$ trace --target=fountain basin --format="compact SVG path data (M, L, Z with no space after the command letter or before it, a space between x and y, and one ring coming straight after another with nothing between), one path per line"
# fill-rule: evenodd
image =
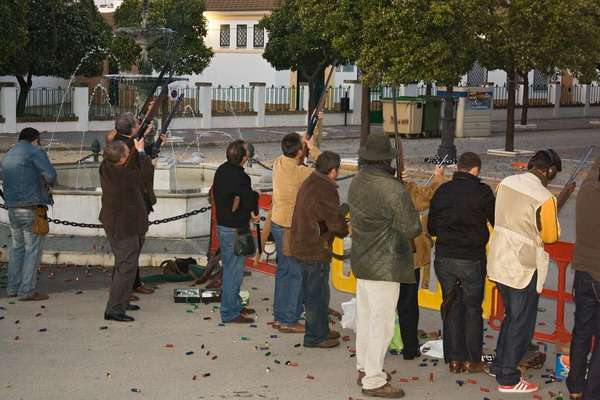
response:
M208 191L212 182L217 166L206 164L179 164L166 165L161 163L155 170L155 189L157 203L149 217L151 221L180 215L209 205ZM97 163L86 163L77 167L77 164L59 164L55 166L58 177L58 187L53 190L54 206L50 207L48 214L51 218L87 224L99 224L98 217L101 207L101 193ZM210 235L210 211L172 222L150 226L147 236L152 238L183 239L202 237ZM85 228L51 223L50 228L50 235L85 236L105 236L103 229ZM254 187L268 186L269 177L255 172L249 172ZM0 224L8 224L8 212L0 208Z

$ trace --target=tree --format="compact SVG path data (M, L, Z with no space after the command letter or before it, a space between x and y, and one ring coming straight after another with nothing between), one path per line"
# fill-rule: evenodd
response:
M598 12L599 0L574 0L567 2L560 0L535 1L527 0L488 0L482 18L485 29L482 35L482 50L480 54L480 62L489 69L501 69L507 72L508 100L505 150L514 151L514 124L516 83L519 76L524 77L524 104L521 123L527 124L528 89L529 85L526 73L535 68L552 75L557 70L569 70L583 77L593 74L598 53L600 37Z
M101 72L101 62L110 43L110 27L104 22L95 5L93 0L28 0L29 6L25 22L21 29L26 31L29 39L23 49L8 57L7 62L0 64L0 75L14 75L19 83L20 91L17 106L17 115L23 114L33 75L52 76L68 78L77 73L93 77Z
M28 34L26 27L26 20L29 3L16 0L7 0L0 3L0 65L4 64L27 44Z
M302 2L303 15L307 18L307 23L315 25L314 30L320 25L325 29L325 33L333 48L337 51L339 58L345 62L356 64L362 47L363 33L363 17L370 4L370 0L333 0L326 2L319 0L306 0ZM370 111L370 86L363 80L361 106L361 145L369 135L370 129L369 117ZM312 18L313 13L323 17L323 19ZM363 70L362 66L358 65L359 70Z
M449 91L472 66L476 59L479 42L479 13L482 5L480 0L370 0L364 14L362 44L358 61L364 73L363 80L372 84L387 83L396 86L401 83L425 81L447 86ZM442 144L438 151L438 155L454 158L456 151L453 141L454 134L453 123L453 98L447 97L443 108L442 127Z
M314 109L318 100L318 95L321 89L325 90L324 85L324 72L327 66L334 64L339 60L339 56L332 46L330 41L322 24L315 24L314 21L324 21L323 7L312 7L303 4L303 0L287 0L270 15L264 17L258 25L267 30L269 37L263 56L275 69L280 70L290 69L297 72L299 76L306 80L309 86L309 116Z
M212 49L205 45L204 38L207 34L207 21L203 14L204 4L202 0L149 0L149 7L148 28L151 33L153 28L170 28L176 32L172 34L160 34L155 37L148 49L148 60L141 60L141 48L129 37L118 34L113 43L114 54L121 68L128 69L133 63L138 64L142 72L149 73L153 70L160 70L165 63L169 61L177 74L199 74L207 67L213 54ZM117 27L140 27L142 19L142 0L125 0L115 12L115 23Z

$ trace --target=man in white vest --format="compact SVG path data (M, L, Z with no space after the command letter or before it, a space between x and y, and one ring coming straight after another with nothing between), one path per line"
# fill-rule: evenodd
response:
M502 323L496 349L496 358L490 369L490 374L495 375L498 385L497 389L504 393L530 393L538 390L538 385L524 380L517 366L526 352L535 330L538 301L547 275L549 259L544 249L544 243L552 243L558 241L560 230L557 215L557 200L547 188L548 183L553 180L561 169L561 159L555 151L550 149L537 151L529 161L527 173L510 176L501 181L497 189L494 231L490 240L490 249L488 255L488 277L497 284L505 307L505 317Z

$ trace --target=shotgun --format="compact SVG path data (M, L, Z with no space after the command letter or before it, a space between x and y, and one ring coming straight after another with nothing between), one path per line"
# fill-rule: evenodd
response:
M166 82L162 87L161 91L158 97L154 98L152 105L149 111L145 114L141 122L137 133L134 137L137 139L143 138L149 125L152 123L153 119L157 116L163 101L168 95L168 83L170 82L174 72L172 70Z
M149 109L155 93L158 87L162 85L162 81L165 74L168 69L168 64L165 64L159 75L155 84L145 101L137 116L140 123L141 123L147 113Z
M327 93L327 89L333 73L334 67L332 65L327 78L323 89L318 102L309 119L308 124L306 135L306 139L308 140L312 137L318 121L319 117L318 118L319 113L323 110L325 103Z
M158 136L152 147L151 158L157 158L163 141L161 136L167 133L168 127L175 115L180 104L184 97L184 93L181 93L177 98L177 99L166 119L165 122L161 128Z
M394 134L396 153L397 179L402 183L404 183L402 179L402 173L404 170L403 153L403 149L401 140L399 136L398 125L397 110L396 87L397 86L393 85L392 90L392 102L393 112ZM413 253L416 253L416 243L414 238L410 239L410 243Z
M591 156L595 148L593 145L588 147L586 152L584 156L573 171L569 177L567 181L563 187L557 198L557 207L558 213L566 203L573 192L576 179L580 172L584 169L587 162Z

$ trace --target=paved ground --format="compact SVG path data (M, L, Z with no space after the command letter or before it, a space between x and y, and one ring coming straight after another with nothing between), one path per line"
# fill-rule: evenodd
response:
M348 348L355 344L352 331L342 331L351 338L338 349L317 350L294 347L301 341L299 336L277 334L266 324L271 318L273 278L256 272L246 279L245 288L251 292L251 305L257 308L259 314L256 327L219 326L218 314L209 306L201 306L196 310L172 302L172 289L184 285L164 284L153 296L145 296L140 303L143 309L135 314L139 321L130 324L106 323L102 318L110 272L94 268L70 267L43 271L40 276L40 289L51 293L51 299L41 304L11 303L0 289L0 353L3 357L0 372L0 399L233 399L237 398L296 399L364 399L355 383L354 361ZM508 398L493 391L494 381L485 375L450 375L442 362L435 366L426 356L417 361L407 362L398 357L388 356L385 367L390 371L395 370L394 381L406 390L408 399L493 399ZM516 140L518 148L534 149L552 146L564 157L564 171L571 171L587 145L600 145L600 131L596 129L579 129L573 121L551 123L562 129L519 133ZM487 149L502 147L503 136L495 135L489 138L460 139L456 141L459 152L470 150L482 154L484 162L483 175L493 181L515 172L510 163L516 159L483 155ZM432 167L422 162L423 158L434 154L440 139L404 140L408 168L414 176L426 176ZM194 142L190 138L183 146L166 147L163 155L180 159L192 157L194 152L202 153L207 162L220 162L224 157L223 147ZM340 152L345 157L355 157L359 140L346 137L358 132L334 126L322 147ZM258 157L268 162L280 153L278 141L286 131L270 131L270 142L257 144ZM574 202L572 198L560 215L564 241L574 240ZM541 397L546 400L566 387L560 383L544 384L546 370L532 372L534 382L542 384ZM538 317L539 329L549 331L553 326L554 304L543 299ZM423 309L420 328L429 333L440 328L439 313ZM77 159L80 150L74 146L75 150L51 150L51 158L62 161ZM333 290L331 305L337 309L351 296ZM485 339L488 351L494 348L496 332L488 329ZM74 237L67 246L89 248L89 243ZM549 345L546 368L553 368L555 348ZM344 181L340 188L342 199L346 197L348 181ZM568 327L571 327L572 306L567 308ZM561 185L568 174L562 173L554 184ZM195 243L182 243L181 248L197 248ZM555 285L556 277L551 274L547 286ZM299 366L286 366L285 361L297 362ZM531 399L531 396L510 396L516 399ZM65 133L65 142L76 143ZM0 233L4 245L9 237ZM0 143L8 144L8 138L0 139ZM132 388L141 389L139 393L130 392ZM270 349L256 350L255 346L266 347Z
M351 350L354 345L354 333L344 329L341 334L348 337L339 348L327 350L304 349L301 345L301 335L279 334L267 324L271 317L273 277L257 273L245 279L244 287L251 293L251 304L258 312L256 326L220 326L218 309L202 304L196 310L191 306L173 303L172 290L185 284L163 284L154 295L144 296L139 303L143 310L130 313L138 319L133 323L105 322L102 317L111 271L92 268L53 268L40 273L39 288L50 293L51 299L42 303L13 302L0 294L0 351L3 357L0 372L0 399L226 399L365 399L356 384L355 362ZM393 382L405 389L408 399L506 399L495 392L493 379L485 375L450 374L444 364L424 356L418 360L404 361L401 357L388 355L385 368L393 373ZM543 399L550 399L549 391L557 393L565 387L559 383L544 384L545 369L531 372L533 380L543 385ZM430 333L440 328L438 312L423 310L420 328ZM338 309L350 296L333 290L331 305ZM485 333L486 350L493 349L497 332L489 330ZM528 400L532 396L516 396L511 398ZM549 358L554 357L554 348L549 346ZM553 368L550 360L545 367ZM297 365L285 365L288 361Z

